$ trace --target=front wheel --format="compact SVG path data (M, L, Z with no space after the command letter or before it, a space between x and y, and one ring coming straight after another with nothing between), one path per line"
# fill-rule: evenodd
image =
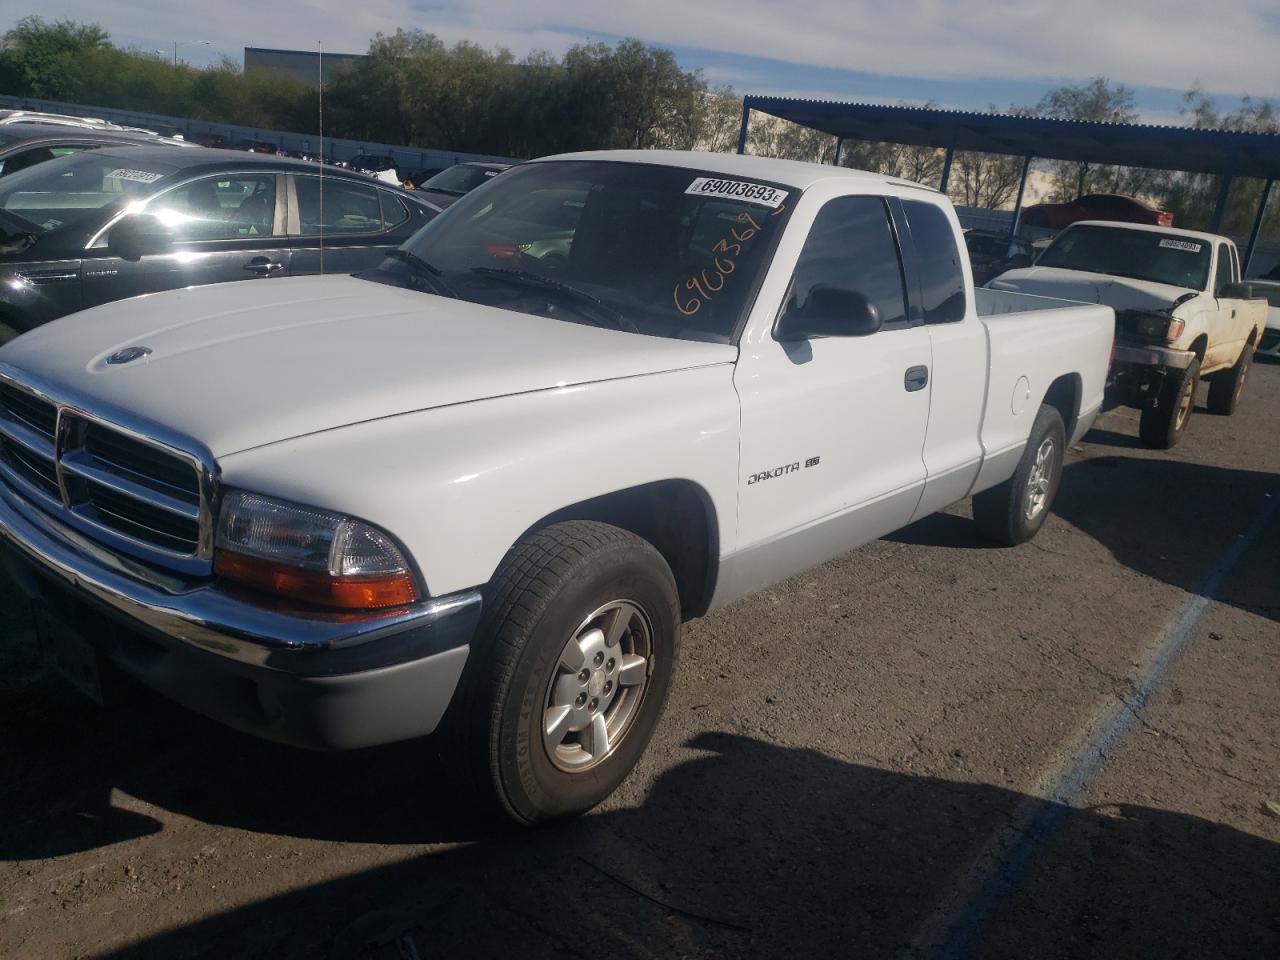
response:
M486 609L444 737L465 776L507 815L525 824L583 812L607 797L629 773L648 744L664 708L678 653L681 610L676 585L666 561L649 543L624 530L598 522L576 521L555 524L531 535L512 549L486 594Z
M1179 372L1170 371L1158 394L1156 405L1142 409L1139 426L1139 436L1144 445L1156 449L1170 449L1180 440L1192 415L1195 394L1199 381L1200 361L1194 358L1188 367Z
M1033 424L1026 448L1012 477L1000 485L975 495L973 499L974 518L983 534L994 542L1006 546L1013 546L1032 539L1046 520L1050 507L1059 487L1066 448L1065 427L1058 409L1042 404Z

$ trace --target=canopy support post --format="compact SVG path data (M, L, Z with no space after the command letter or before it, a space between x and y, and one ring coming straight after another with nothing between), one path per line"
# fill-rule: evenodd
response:
M1247 277L1260 233L1274 181L1273 179L1268 179L1265 183L1252 229L1249 238L1243 262L1241 279Z
M837 137L835 152L832 165L836 166L840 166L844 147L844 137Z
M1233 176L1223 174L1220 178L1220 187L1214 210L1208 228L1208 232L1217 233L1220 229Z
M741 120L736 152L740 155L745 153L748 131L750 108L748 99L744 96L742 111Z
M1032 160L1032 156L1025 156L1022 168L1008 240L1010 245L1018 233L1026 185Z

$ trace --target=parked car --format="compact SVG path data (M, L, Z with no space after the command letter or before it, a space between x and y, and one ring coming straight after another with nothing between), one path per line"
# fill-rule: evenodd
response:
M431 201L443 207L447 207L466 194L509 168L510 164L477 162L463 162L455 165L422 182L417 188Z
M396 170L396 162L388 155L377 155L360 153L353 157L348 163L348 167L352 170L371 175Z
M380 186L358 175L322 170L314 164L258 154L153 145L144 147L105 147L49 161L0 180L0 342L47 321L84 307L145 293L191 285L322 272L348 272L371 267L433 217L439 209L398 188Z
M1046 203L1029 206L1022 212L1022 223L1027 226L1054 229L1062 229L1077 221L1114 221L1146 224L1169 227L1173 226L1173 216L1171 212L1154 209L1131 197L1112 194L1092 194L1082 196L1068 203Z
M185 146L183 141L164 139L149 135L94 128L68 128L55 125L22 123L0 125L0 177L4 177L48 160L74 153L109 146L136 145Z
M415 189L420 189L425 182L447 168L437 167L432 167L423 169L410 171L405 179L413 185Z
M973 289L963 264L960 223L944 194L870 173L749 156L636 151L551 158L523 165L468 197L369 273L180 290L80 312L0 348L0 541L37 611L38 631L57 666L94 694L99 663L110 662L178 701L242 730L295 745L349 749L439 731L438 744L459 762L450 793L477 786L514 819L529 823L583 810L610 794L640 757L661 715L678 659L681 622L889 532L972 493L978 526L1000 544L1025 542L1041 527L1058 488L1066 448L1088 429L1101 405L1114 318L1111 308ZM508 210L557 209L528 198L575 189L586 197L564 262L553 275L510 257L534 230Z
M98 118L73 116L40 111L13 109L0 110L0 126L7 126L13 124L67 127L82 129L131 133L154 137L160 136L157 132L147 129L117 124Z
M233 149L246 152L256 153L270 155L274 155L278 153L279 149L277 145L266 141L261 141L248 138L242 138L233 144Z
M222 149L228 146L226 137L222 134L211 132L203 132L192 135L191 142L206 147L218 149Z
M1244 293L1253 298L1266 300L1268 307L1267 317L1265 327L1259 339L1256 354L1271 359L1280 360L1280 282L1258 280L1244 281Z
M982 285L1009 269L1030 266L1033 260L1032 247L1027 241L1001 233L971 229L963 232L975 285Z
M1208 409L1212 414L1231 415L1238 406L1253 354L1266 323L1266 303L1252 299L1242 280L1235 243L1223 236L1170 228L1081 221L1060 233L1030 269L1008 271L989 285L996 289L1104 303L1117 310L1116 347L1110 385L1112 401L1141 409L1140 436L1145 445L1165 450L1179 440L1193 411L1198 380L1209 379Z

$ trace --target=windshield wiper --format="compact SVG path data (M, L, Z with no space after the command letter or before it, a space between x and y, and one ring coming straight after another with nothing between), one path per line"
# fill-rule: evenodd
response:
M635 325L618 311L610 307L597 297L588 292L560 281L527 270L487 267L474 267L470 272L487 277L491 277L542 290L546 290L564 294L586 306L617 329L632 332L639 332Z
M424 279L439 292L449 297L457 299L458 295L443 279L443 272L437 267L418 255L402 248L397 248L386 252L385 257L398 260L410 266L415 275Z

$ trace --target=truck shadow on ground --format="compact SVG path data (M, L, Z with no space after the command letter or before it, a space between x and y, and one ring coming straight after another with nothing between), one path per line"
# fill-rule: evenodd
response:
M1280 616L1280 476L1173 460L1103 455L1067 465L1051 512L1109 550L1119 564L1189 592L1202 592L1243 533L1251 531L1270 509L1270 522L1253 532L1262 546L1251 551L1251 560L1215 592L1216 599L1277 621ZM982 538L972 520L950 514L934 514L886 538L894 542L961 549L998 549Z
M915 776L843 762L810 750L784 748L734 734L705 733L685 745L690 757L659 776L640 808L615 810L532 831L496 833L480 843L418 857L277 896L163 933L112 955L127 960L182 957L363 958L422 957L765 957L853 954L863 957L907 957L916 932L992 832L1026 803L1047 811L1048 805L1002 788ZM987 923L961 923L958 934L974 934L970 957L1255 957L1280 955L1277 889L1280 845L1199 819L1143 807L1116 806L1099 809L1054 808L1055 828ZM419 826L426 835L440 834L424 810ZM236 796L241 809L250 809L260 798Z

